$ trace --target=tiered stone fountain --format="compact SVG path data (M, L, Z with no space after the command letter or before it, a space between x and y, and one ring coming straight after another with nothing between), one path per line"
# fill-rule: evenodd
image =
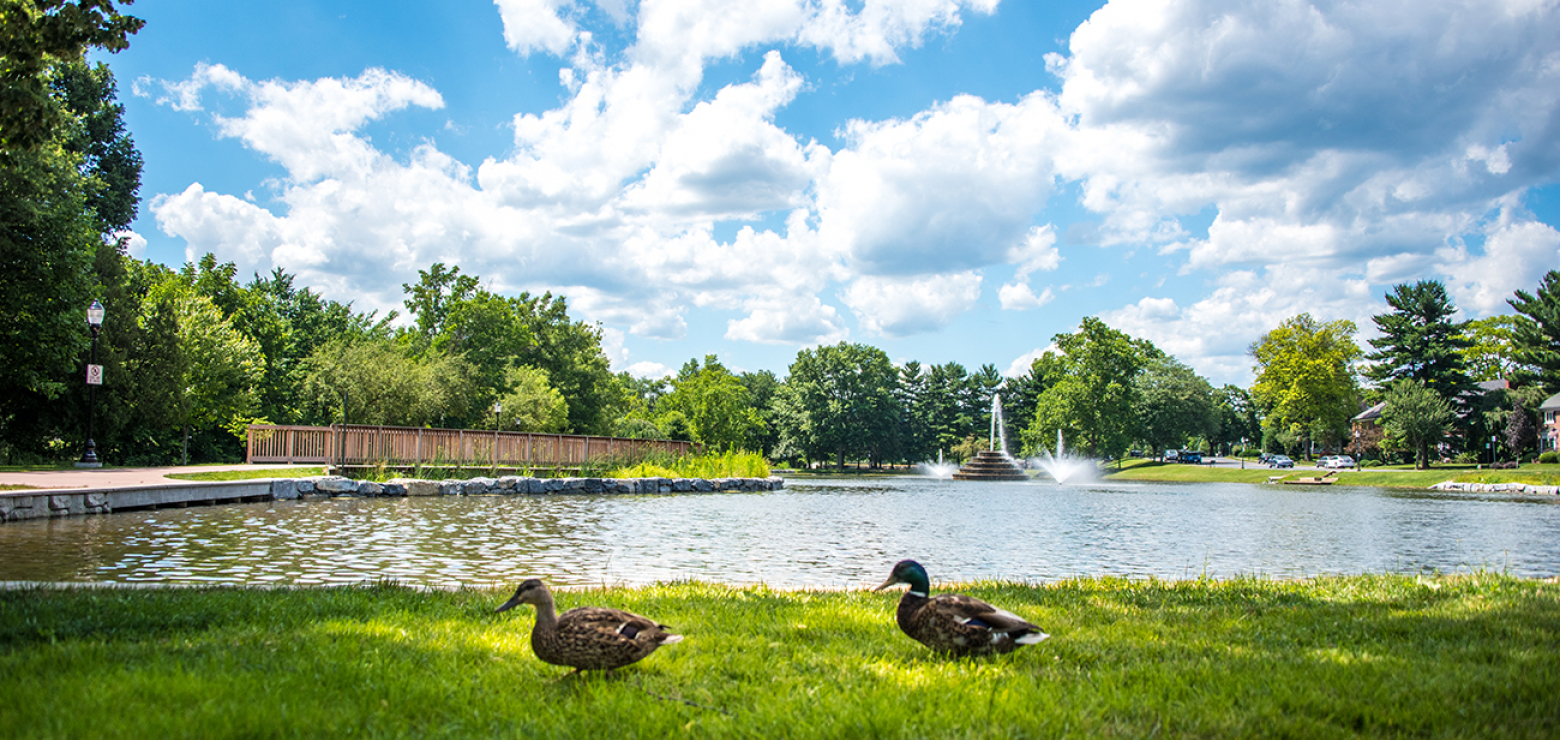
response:
M952 477L957 480L1004 481L1022 481L1029 480L1029 476L1008 453L1005 431L1005 426L1002 422L1002 409L999 395L994 395L993 404L990 449L978 452L975 458L966 463Z

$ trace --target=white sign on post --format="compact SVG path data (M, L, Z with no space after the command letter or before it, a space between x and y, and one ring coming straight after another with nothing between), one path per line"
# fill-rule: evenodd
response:
M86 383L89 385L103 385L103 365L89 364L87 367L87 374Z

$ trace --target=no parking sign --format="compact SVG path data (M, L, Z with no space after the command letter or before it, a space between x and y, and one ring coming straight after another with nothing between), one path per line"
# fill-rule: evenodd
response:
M103 365L89 364L87 368L86 384L91 385L103 385Z

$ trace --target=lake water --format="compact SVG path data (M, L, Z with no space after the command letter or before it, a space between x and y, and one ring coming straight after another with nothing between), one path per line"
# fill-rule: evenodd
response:
M350 499L230 505L0 524L0 581L74 581L249 584L344 584L384 578L431 586L494 586L538 575L556 584L617 585L683 579L790 587L859 587L879 584L897 559L916 558L940 581L1000 578L1034 581L1105 575L1175 579L1256 575L1278 578L1361 572L1463 572L1485 568L1534 578L1560 574L1560 500L1552 496L1458 494L1335 486L1322 488L1233 484L1102 483L1059 486L1047 482L983 483L907 477L899 478L790 480L785 491L766 493Z

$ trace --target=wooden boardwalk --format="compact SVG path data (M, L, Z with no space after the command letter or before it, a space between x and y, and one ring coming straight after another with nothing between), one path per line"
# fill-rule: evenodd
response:
M327 427L264 425L250 425L248 433L247 459L249 463L325 464L339 469L374 467L399 468L443 467L506 470L571 470L596 460L626 460L654 453L681 455L702 451L702 445L688 441L651 440L575 435L360 425L334 425Z

